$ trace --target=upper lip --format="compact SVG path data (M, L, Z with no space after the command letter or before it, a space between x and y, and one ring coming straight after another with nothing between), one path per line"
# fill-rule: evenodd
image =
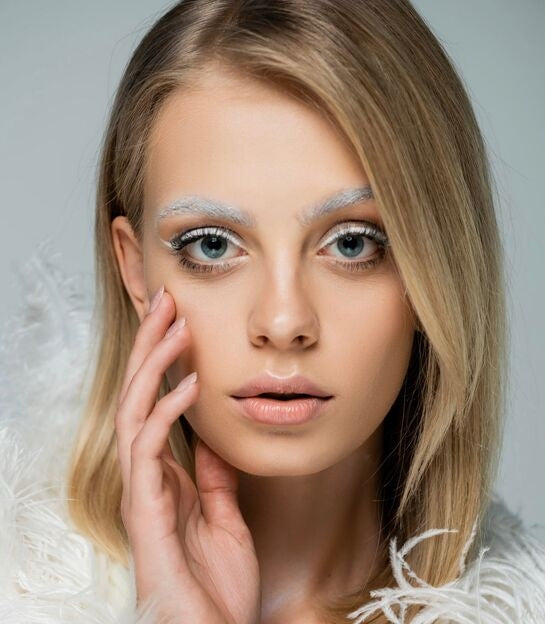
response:
M323 390L307 378L301 375L293 375L289 377L278 377L266 372L254 378L233 392L232 396L237 398L255 396L264 393L291 394L306 394L324 398L328 398L333 395Z

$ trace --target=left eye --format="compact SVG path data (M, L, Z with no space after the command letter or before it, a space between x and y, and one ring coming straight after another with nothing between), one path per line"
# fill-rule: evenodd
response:
M372 251L377 249L380 251L388 244L386 236L373 224L360 224L358 225L350 225L334 230L332 234L327 238L322 249L332 246L335 251L348 254L345 258L354 258L360 255L363 251L367 251L370 246Z
M179 257L180 264L186 269L196 271L219 271L226 270L233 264L228 262L207 263L206 260L222 259L227 261L241 256L233 256L227 259L224 255L230 241L237 247L241 247L238 237L226 228L218 226L199 228L185 232L172 238L169 243L172 252ZM388 240L385 234L375 224L367 222L357 222L353 224L335 228L325 241L321 249L333 246L335 251L339 251L347 259L360 257L362 251L369 253L358 261L347 262L336 261L341 265L353 270L361 269L376 263L381 259L388 244ZM369 259L378 248L380 257ZM198 261L195 262L187 256L190 249L193 253L191 257Z

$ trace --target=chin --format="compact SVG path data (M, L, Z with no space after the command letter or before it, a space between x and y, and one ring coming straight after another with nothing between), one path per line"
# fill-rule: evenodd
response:
M219 447L216 451L223 459L239 470L250 475L268 477L284 477L312 475L326 469L336 462L330 458L330 453L325 456L319 447L314 448L300 438L294 437L292 433L281 430L267 435L260 442L252 441L252 435L244 442L240 441L235 448L231 447L227 449ZM287 438L280 438L284 433ZM339 457L339 461L343 458Z

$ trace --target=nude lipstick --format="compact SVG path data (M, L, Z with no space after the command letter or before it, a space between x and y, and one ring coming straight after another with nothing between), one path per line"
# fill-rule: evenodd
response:
M230 395L243 414L247 417L262 424L281 425L289 424L293 425L305 423L318 417L334 395L322 389L316 384L302 375L296 375L288 377L279 377L265 372L239 388Z

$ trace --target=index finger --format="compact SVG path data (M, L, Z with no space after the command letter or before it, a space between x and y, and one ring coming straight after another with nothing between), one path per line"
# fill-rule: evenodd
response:
M164 291L160 297L158 304L155 310L144 317L136 334L134 342L127 364L124 378L118 400L118 406L122 402L133 377L152 348L163 338L168 327L175 316L176 311L174 301L172 297L168 292Z

